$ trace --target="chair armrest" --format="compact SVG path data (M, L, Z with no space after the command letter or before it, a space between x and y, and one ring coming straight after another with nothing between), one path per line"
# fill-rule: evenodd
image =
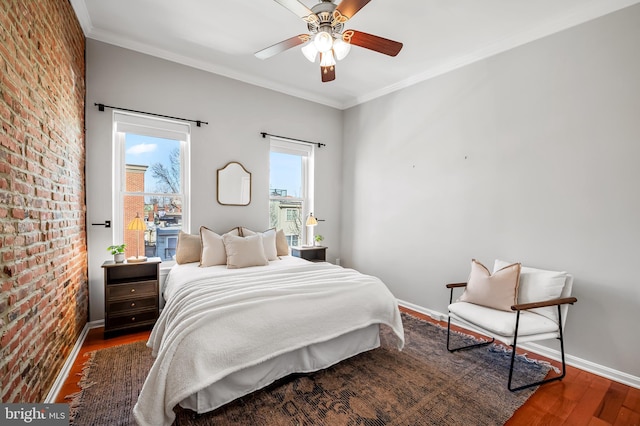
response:
M451 288L449 289L461 287L466 287L467 283L466 282L464 283L452 283L446 284L446 288Z
M446 284L446 288L450 289L450 298L449 303L451 304L453 300L454 287L455 288L459 288L466 287L467 285L467 283L448 283L450 284Z
M575 297L568 297L566 298L553 299L547 301L522 304L513 305L511 308L514 311L525 310L543 307L560 305L565 304L572 304L578 301Z

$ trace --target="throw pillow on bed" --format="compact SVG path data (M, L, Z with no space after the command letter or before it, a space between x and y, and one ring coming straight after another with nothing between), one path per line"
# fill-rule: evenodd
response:
M176 250L176 262L179 264L191 263L200 261L201 251L201 237L198 235L192 235L179 231L178 240Z
M270 229L261 233L253 231L247 228L242 227L242 236L244 237L256 235L261 234L263 238L263 243L264 251L266 256L269 261L273 260L277 260L279 254L277 250L277 236L275 228Z
M511 312L511 306L517 304L517 299L519 280L521 265L517 263L506 266L496 271L492 275L486 267L481 263L473 259L471 266L471 271L466 288L458 301L471 303L492 308Z
M200 234L202 245L200 260L200 267L206 267L226 264L227 258L223 241L223 237L209 229L201 225L200 230Z
M226 234L222 237L227 258L226 262L229 269L241 268L253 266L262 266L270 264L264 252L263 238L262 234L258 234L245 237L240 237Z
M289 247L286 236L285 237L284 231L281 229L277 231L276 236L276 245L277 255L280 256L285 256L289 255Z

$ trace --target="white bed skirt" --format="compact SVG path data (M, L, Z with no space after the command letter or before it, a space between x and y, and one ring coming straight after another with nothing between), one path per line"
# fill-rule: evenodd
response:
M262 388L281 378L293 373L305 373L320 370L363 352L374 349L380 346L379 331L379 324L374 324L362 329L353 331L328 341L319 343L290 352L254 366L233 373L210 386L186 398L179 403L181 407L201 413L209 412L240 397Z

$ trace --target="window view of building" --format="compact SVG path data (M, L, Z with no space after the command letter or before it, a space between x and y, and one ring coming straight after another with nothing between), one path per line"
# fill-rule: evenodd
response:
M270 226L283 230L290 246L302 245L304 241L305 219L312 207L313 181L313 146L271 138L270 165Z
M270 227L284 230L287 241L290 246L296 246L302 243L303 218L302 211L303 202L298 200L289 200L274 197L270 199Z

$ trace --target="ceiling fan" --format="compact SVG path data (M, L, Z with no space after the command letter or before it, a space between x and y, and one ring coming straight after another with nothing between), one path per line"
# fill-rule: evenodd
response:
M344 58L349 53L351 44L391 56L396 56L403 47L402 43L355 30L344 30L344 24L371 0L342 0L338 6L330 0L322 0L310 9L298 0L274 0L301 18L306 22L310 34L301 34L256 52L255 56L261 59L266 59L299 45L304 44L302 51L306 58L314 63L319 53L321 70L322 82L327 82L335 79L335 69L336 61Z

